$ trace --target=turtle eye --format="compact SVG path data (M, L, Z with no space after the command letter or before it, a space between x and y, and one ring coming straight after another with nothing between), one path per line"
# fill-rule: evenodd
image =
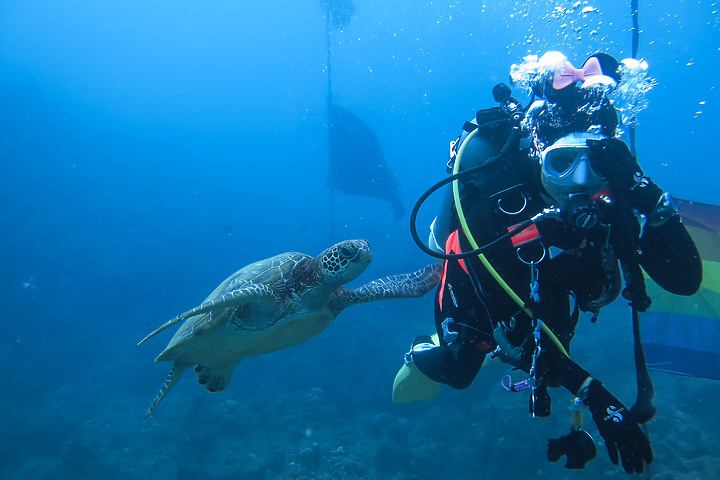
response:
M340 247L339 252L342 258L352 258L355 254L353 250L347 247L343 246L344 247Z

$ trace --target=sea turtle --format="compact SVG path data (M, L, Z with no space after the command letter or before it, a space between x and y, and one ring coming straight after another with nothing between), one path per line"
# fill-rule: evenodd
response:
M355 289L347 289L342 285L356 279L373 260L367 240L348 240L336 244L325 250L316 257L294 252L285 253L247 265L226 279L198 306L172 319L145 337L138 345L178 322L185 321L155 361L174 361L171 371L144 418L150 416L187 367L194 365L198 380L210 392L219 392L226 388L233 370L241 360L297 345L313 337L331 324L340 312L353 305L387 299L419 297L431 290L438 282L441 271L441 264L433 264L414 272L375 280Z

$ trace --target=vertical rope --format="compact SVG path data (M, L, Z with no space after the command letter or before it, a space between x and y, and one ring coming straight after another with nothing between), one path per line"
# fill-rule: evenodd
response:
M326 23L326 54L327 76L327 100L328 108L333 102L331 74L331 59L332 31L330 23L330 13L329 8L325 11Z
M634 344L634 352L636 364L636 378L638 391L636 404L631 408L631 412L635 415L636 419L639 423L644 424L654 417L657 412L657 408L653 405L654 389L652 380L647 369L646 359L641 341L641 334L639 314L638 309L633 306L632 313L632 320Z
M330 161L330 112L330 108L333 102L331 74L331 37L332 33L330 16L331 16L329 5L325 10L326 28L326 55L327 77L327 82L326 105L327 109L326 120L328 123L328 161ZM335 214L334 193L334 189L331 185L330 190L329 209L330 221L329 237L331 241L335 237Z
M632 28L632 58L637 58L638 49L639 43L639 33L638 10L638 0L631 0L631 16L633 25Z
M636 416L645 435L650 438L647 422L655 416L657 409L653 404L654 388L652 380L649 374L641 338L640 321L638 309L632 306L632 318L635 362L636 366L637 400L631 410ZM638 0L630 0L632 22L631 39L631 53L633 59L637 59L640 33L639 22L639 9ZM629 130L631 152L636 157L636 131L634 121ZM651 466L647 465L644 478L651 479L652 475Z

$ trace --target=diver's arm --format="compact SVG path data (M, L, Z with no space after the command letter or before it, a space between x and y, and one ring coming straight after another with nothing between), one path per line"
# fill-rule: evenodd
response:
M679 215L676 214L660 225L652 226L648 223L645 228L640 241L641 252L640 257L640 264L652 279L661 287L667 291L679 295L692 295L697 292L702 281L702 263L696 246L693 240L682 223Z
M682 223L676 206L670 194L665 192L648 177L641 175L628 195L632 207L646 218L640 242L640 264L650 277L661 287L668 292L679 295L693 295L699 289L702 279L702 265L698 251L693 240Z
M698 289L702 279L702 266L699 255L693 241L681 222L671 196L666 193L645 174L625 143L615 137L601 140L588 140L589 156L592 167L606 178L613 193L625 199L634 210L645 216L646 222L643 234L640 240L641 253L640 264L655 282L669 292L684 295L693 295Z
M693 295L699 289L702 279L702 265L698 251L693 240L682 223L677 208L670 194L665 192L648 177L641 174L628 195L632 207L644 217L644 227L640 242L640 264L650 277L661 287L668 292L679 295Z
M541 343L542 351L539 361L539 374L548 386L554 388L562 387L577 397L586 380L591 377L590 373L583 368L564 353L558 347L550 337L543 333L541 337Z

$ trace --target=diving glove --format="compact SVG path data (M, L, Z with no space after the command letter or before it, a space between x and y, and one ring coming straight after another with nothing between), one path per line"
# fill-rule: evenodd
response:
M634 208L643 214L647 214L655 209L663 193L662 189L655 184L650 178L645 176L643 171L627 145L622 140L615 138L606 138L600 140L588 139L587 144L589 148L589 160L593 170L607 179L608 185L616 194L624 196Z
M588 386L587 397L583 402L589 409L601 435L605 442L609 457L616 466L620 457L624 470L629 474L643 472L645 464L650 464L653 460L653 453L649 442L631 412L603 386L600 381L593 379Z

